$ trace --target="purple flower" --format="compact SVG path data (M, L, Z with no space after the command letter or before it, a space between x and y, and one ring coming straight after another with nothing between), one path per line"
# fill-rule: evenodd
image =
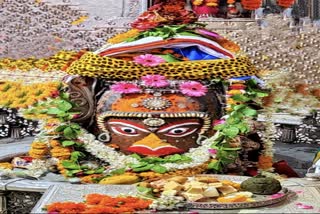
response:
M212 155L216 155L217 153L217 149L208 149L208 152Z
M164 87L169 85L169 82L167 81L165 76L159 75L146 75L141 78L143 82L146 86L159 88Z
M198 82L194 81L186 81L188 82L181 83L180 86L181 93L187 95L187 96L196 97L200 97L205 95L208 90L205 86Z
M133 93L137 93L141 92L141 89L136 84L124 82L120 82L111 86L111 90L118 93L125 94Z

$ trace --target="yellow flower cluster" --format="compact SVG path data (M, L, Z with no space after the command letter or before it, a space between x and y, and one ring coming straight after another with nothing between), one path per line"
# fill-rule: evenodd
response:
M0 168L5 169L13 169L13 167L11 163L7 162L4 162L0 163Z
M195 0L195 2L194 0L192 4L196 6L198 6L202 4L203 2L203 0Z
M51 140L50 143L51 148L50 152L52 157L54 157L60 160L65 160L70 158L71 152L69 148L64 148L58 140Z
M123 42L128 39L131 38L132 38L138 35L139 34L139 30L135 29L132 29L128 31L123 33L118 34L113 37L107 40L109 41L106 42L113 44L115 44Z
M60 83L56 82L52 82L38 83L26 85L18 82L5 81L7 82L0 82L0 106L4 106L12 108L25 108L29 106L34 104L39 101L52 96L58 92L58 88Z
M207 0L206 2L206 6L213 7L215 7L219 6L218 1L219 0Z
M31 158L41 159L45 157L48 153L48 147L45 142L36 141L35 139L31 145L31 149L29 151L29 156L33 157Z
M56 54L50 57L41 59L32 58L16 59L4 58L0 59L0 69L6 70L10 70L15 71L13 70L29 71L36 68L46 72L49 72L55 70L60 70L65 67L68 62L69 62L77 56L77 52L73 51L61 51Z

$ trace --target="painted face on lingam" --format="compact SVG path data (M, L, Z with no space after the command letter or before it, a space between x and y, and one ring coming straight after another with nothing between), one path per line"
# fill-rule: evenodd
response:
M105 92L98 103L97 122L101 132L100 139L108 141L107 144L114 144L125 154L135 153L146 156L163 156L167 155L187 152L190 148L194 148L199 146L204 137L210 135L212 120L218 118L221 114L221 109L215 92L202 83L194 81L169 81L159 75L148 75L149 78L157 78L161 77L165 84L161 88L149 87L144 81L128 82L122 82L111 85L111 90Z

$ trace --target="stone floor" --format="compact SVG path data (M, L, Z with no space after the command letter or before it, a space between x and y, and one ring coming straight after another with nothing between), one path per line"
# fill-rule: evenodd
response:
M275 153L275 161L285 160L299 175L303 177L307 171L308 168L312 166L312 162L313 158L317 151L320 145L306 144L294 144L276 143L274 147ZM17 140L9 139L0 139L0 157L4 157L11 153L15 153L28 152L29 146L32 141L33 137L28 137L26 138Z

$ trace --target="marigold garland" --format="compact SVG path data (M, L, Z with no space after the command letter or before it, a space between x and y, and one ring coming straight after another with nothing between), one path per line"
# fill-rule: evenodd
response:
M241 3L244 9L249 10L255 10L261 7L262 3L262 0L241 0Z
M278 0L277 2L279 6L286 8L288 8L292 6L294 4L295 0Z
M64 202L58 202L47 205L46 209L48 213L88 213L92 214L103 213L131 213L149 208L149 205L152 204L152 200L143 199L136 197L128 196L112 197L107 195L97 194L88 194L84 203Z
M25 108L34 104L41 100L45 99L49 97L54 97L58 95L58 90L60 83L56 82L50 82L30 84L26 85L19 82L14 82L9 81L0 83L0 95L1 99L0 102L0 106L4 106L12 108Z

